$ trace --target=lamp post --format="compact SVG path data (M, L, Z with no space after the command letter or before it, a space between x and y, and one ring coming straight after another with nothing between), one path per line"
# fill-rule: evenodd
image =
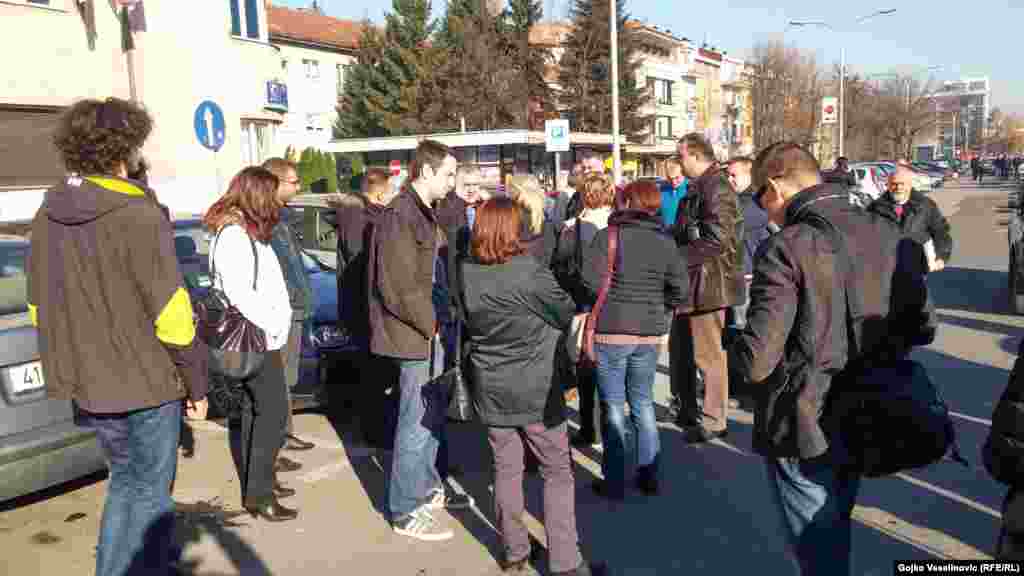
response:
M619 94L618 71L617 28L617 0L609 0L610 8L610 48L612 115L612 146L613 168L613 180L616 186L621 182L621 150L619 140Z
M845 87L846 57L845 46L841 46L840 83L839 137L839 157L844 156L845 127ZM814 26L826 28L831 31L835 32L835 28L825 21L815 20L790 20L788 26L797 27ZM897 11L895 8L878 10L869 14L856 19L854 23L859 24L878 16L891 14Z

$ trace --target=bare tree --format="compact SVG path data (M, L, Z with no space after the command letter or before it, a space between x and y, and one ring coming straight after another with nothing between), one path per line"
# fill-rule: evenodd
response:
M922 82L910 76L894 75L894 77L884 82L873 95L879 131L889 144L892 155L910 159L912 155L913 142L919 134L934 127L938 119L935 102L931 95L933 91L930 82Z
M775 41L756 44L752 51L751 61L754 71L752 81L754 145L757 149L782 140L790 140L809 146L817 141L817 125L820 119L819 103L824 87L821 73L813 53Z

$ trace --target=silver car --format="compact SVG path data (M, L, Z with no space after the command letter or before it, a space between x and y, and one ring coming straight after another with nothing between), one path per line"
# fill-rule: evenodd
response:
M46 399L44 376L39 360L36 329L32 326L27 310L26 262L29 249L29 242L24 237L0 235L0 501L14 498L102 470L106 466L93 432L74 425L71 402Z

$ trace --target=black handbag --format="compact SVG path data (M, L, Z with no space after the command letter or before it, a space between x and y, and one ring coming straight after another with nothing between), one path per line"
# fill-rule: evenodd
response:
M453 250L451 242L457 231L449 230L450 245L447 261L448 268L447 273L450 293L455 296L450 299L455 308L454 318L456 323L454 361L451 367L435 378L434 371L436 338L431 340L430 353L430 369L431 383L446 392L448 401L446 409L446 419L455 422L471 422L476 420L476 414L468 381L462 369L463 359L463 326L466 319L462 283L462 277L457 256L457 247Z
M197 334L209 349L209 372L220 380L243 382L249 380L262 369L267 351L266 336L263 330L244 317L238 309L230 303L223 291L214 283L206 293L196 301L195 307L198 318ZM253 290L257 288L258 268L258 257L255 242L249 237L254 257ZM216 279L215 259L211 253L211 277ZM214 240L215 251L223 227Z

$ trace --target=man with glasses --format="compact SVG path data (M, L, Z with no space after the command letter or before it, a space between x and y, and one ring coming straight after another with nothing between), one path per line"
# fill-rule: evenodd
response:
M929 343L935 332L929 309L919 246L903 240L892 227L849 204L848 195L839 183L823 183L819 165L809 151L794 143L778 143L761 152L754 164L755 199L781 231L764 241L755 266L746 328L728 344L744 378L761 390L754 416L753 449L764 457L774 501L786 529L789 548L803 575L850 574L851 516L860 481L837 431L822 425L826 398L846 367L903 358L915 346ZM847 327L847 306L858 312L859 325Z
M300 439L294 435L291 401L291 389L298 384L302 334L304 321L312 313L313 303L312 289L301 258L299 243L291 226L292 212L286 205L299 194L301 183L294 164L282 158L270 158L262 166L279 178L278 199L281 205L280 218L272 233L271 245L277 256L285 278L293 311L293 323L287 345L282 351L285 368L287 397L289 403L284 450L303 451L313 449L315 444ZM302 465L282 456L275 467L276 471L295 471Z
M949 222L933 200L923 193L913 190L914 174L910 168L899 166L889 179L888 192L877 199L868 206L868 211L892 224L906 237L918 243L923 247L928 258L930 272L941 271L951 256L953 244Z

